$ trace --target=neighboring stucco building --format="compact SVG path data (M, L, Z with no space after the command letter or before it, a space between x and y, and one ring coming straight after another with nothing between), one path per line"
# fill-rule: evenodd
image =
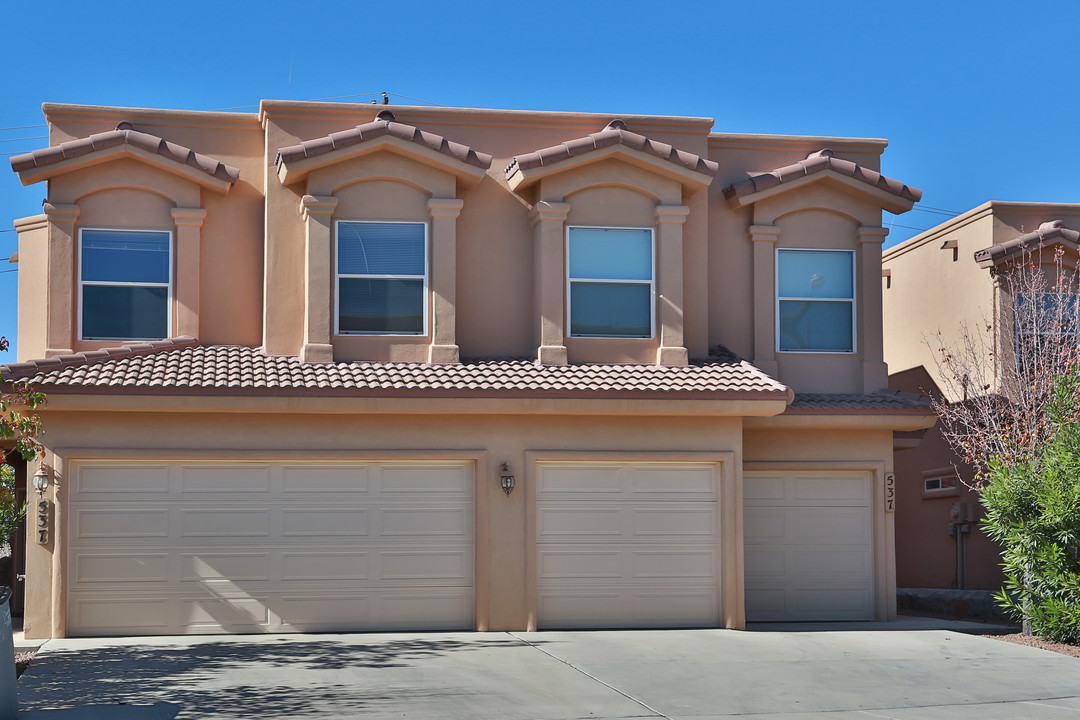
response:
M1053 261L1053 248L1062 244L1074 258L1080 229L1080 204L1016 203L990 201L887 250L883 256L884 349L890 372L890 386L899 390L937 395L944 387L935 355L941 347L958 348L964 322L977 333L985 322L996 325L1005 290L996 283L991 270L1020 256L1025 249L1050 248L1041 258L1044 263ZM977 494L964 484L972 479L968 469L961 467L957 476L958 457L951 451L937 427L907 441L912 448L897 452L895 461L898 501L896 524L897 544L897 582L900 587L976 589L991 590L1001 588L1000 549L984 535L979 526L983 513ZM1011 341L1010 331L994 326L989 333L998 346Z
M886 475L892 471L893 434L932 424L925 402L887 389L881 330L881 209L904 213L920 193L877 172L885 140L713 134L710 119L263 101L258 115L46 105L51 147L11 159L24 184L49 180L45 214L18 220L20 279L19 363L2 368L5 378L27 379L45 391L51 535L28 548L26 629L29 636L350 630L743 626L746 620L885 619L895 615L893 515L886 511Z

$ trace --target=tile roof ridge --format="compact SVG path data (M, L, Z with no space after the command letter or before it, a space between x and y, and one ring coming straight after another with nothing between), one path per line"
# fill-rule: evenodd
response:
M441 135L421 130L415 126L399 122L392 111L384 109L377 114L374 119L351 128L279 148L275 160L275 167L280 167L282 163L289 163L325 154L387 135L415 143L468 164L485 170L490 167L493 157L463 144L452 141Z
M75 366L91 365L102 361L149 355L171 350L198 346L198 340L188 335L154 341L139 342L114 347L55 356L48 358L35 359L0 365L0 376L5 382L32 375L44 370L55 370Z
M651 139L641 134L630 131L623 120L617 118L612 120L602 129L586 136L565 141L559 144L520 155L515 155L504 170L505 176L509 178L519 171L554 164L617 144L645 153L712 177L718 173L719 164L693 153L680 150L669 144Z
M1047 241L1059 238L1080 245L1080 231L1069 228L1062 219L1044 221L1034 230L975 252L974 257L976 262L982 262L992 260L996 262L1003 258L1017 253L1035 249Z
M810 153L802 160L780 167L751 175L745 179L730 184L722 190L726 199L731 200L766 190L796 179L829 170L878 188L894 195L916 202L922 198L922 190L915 188L851 161L840 158L831 148L826 147Z
M26 153L12 156L9 160L13 171L17 173L39 167L43 167L124 144L164 157L180 164L186 165L232 184L238 180L240 170L216 159L155 135L137 130L129 121L122 121L112 130L63 142Z

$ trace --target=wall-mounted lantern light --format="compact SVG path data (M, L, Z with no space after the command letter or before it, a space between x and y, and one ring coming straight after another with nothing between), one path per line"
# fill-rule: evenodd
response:
M43 463L38 468L33 477L33 486L39 495L42 497L47 490L49 485L49 480L48 473Z
M508 463L503 462L501 466L500 479L500 484L502 489L508 497L514 488L515 484L515 479L510 470Z

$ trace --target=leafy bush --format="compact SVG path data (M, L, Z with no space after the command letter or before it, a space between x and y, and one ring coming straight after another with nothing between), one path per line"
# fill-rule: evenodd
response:
M4 548L8 540L14 533L18 525L26 515L26 504L16 505L15 471L10 465L2 464L0 468L0 548Z
M1007 583L998 598L1018 619L1030 621L1032 632L1055 642L1080 643L1080 418L1076 418L1076 399L1080 387L1079 372L1075 369L1057 380L1056 392L1045 419L1049 427L1049 439L1034 456L1020 462L991 461L987 483L981 490L981 500L986 510L984 528L989 536L1004 545L1003 562Z

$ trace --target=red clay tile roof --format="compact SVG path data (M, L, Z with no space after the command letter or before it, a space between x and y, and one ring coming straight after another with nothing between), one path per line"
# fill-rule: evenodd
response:
M279 148L275 162L275 166L325 154L385 136L389 136L416 143L465 163L485 170L490 167L492 156L475 150L465 145L450 141L443 137L397 121L392 112L386 109L377 115L375 120L348 130L332 133L327 136L303 142L297 145Z
M228 346L199 346L189 337L2 366L0 372L6 380L26 381L47 392L103 392L274 395L325 395L453 397L457 396L522 397L558 396L603 398L730 399L745 397L772 400L791 398L787 387L731 354L716 356L705 362L679 367L645 364L544 366L530 359L477 360L454 364L347 362L309 365L292 356L270 356L255 348Z
M624 122L620 120L614 120L602 130L584 137L515 157L505 170L506 177L510 178L519 170L526 170L540 166L546 166L613 145L622 145L680 165L690 170L713 176L718 172L718 164L694 154L679 150L668 144L652 140L642 135L628 131Z
M836 414L875 413L884 410L892 412L904 412L914 414L932 414L930 399L922 395L885 388L866 394L841 394L797 393L785 414L818 414L823 412Z
M730 199L756 193L802 177L828 170L850 177L916 203L921 199L922 191L863 167L853 162L836 157L835 153L829 147L810 154L805 160L753 176L733 184L723 190L725 198Z
M1042 223L1036 231L1026 233L1012 239L975 252L974 257L976 262L980 263L990 261L996 263L1007 257L1030 250L1036 249L1041 245L1049 241L1062 240L1067 241L1075 245L1080 245L1080 231L1069 229L1060 219Z
M10 161L13 171L18 173L35 168L47 166L112 147L126 144L200 170L213 177L232 183L238 181L239 169L227 165L213 158L151 134L134 130L129 122L120 122L115 130L97 134L11 157Z

